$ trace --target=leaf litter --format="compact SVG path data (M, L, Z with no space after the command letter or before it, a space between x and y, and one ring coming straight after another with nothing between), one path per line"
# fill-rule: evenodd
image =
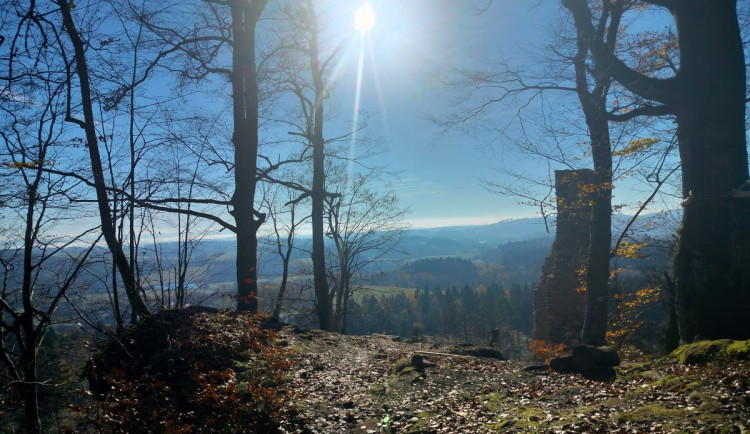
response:
M439 350L434 343L408 343L386 335L347 336L319 331L284 328L281 333L286 345L295 350L297 363L287 374L294 399L290 406L289 418L280 422L282 433L452 433L456 432L612 433L672 433L695 432L746 433L750 430L750 361L721 361L698 366L682 365L668 357L645 363L623 363L613 382L592 381L578 375L553 373L548 371L524 371L522 362L481 358L435 355ZM423 352L427 366L423 373L408 369L395 373L394 364Z

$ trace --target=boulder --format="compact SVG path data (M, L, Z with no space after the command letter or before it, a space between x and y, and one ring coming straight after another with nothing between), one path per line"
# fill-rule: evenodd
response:
M580 345L573 348L572 353L572 357L577 368L580 372L599 371L604 370L619 366L620 360L616 351L611 347L595 347L587 345Z
M590 379L605 380L615 377L613 368L619 365L620 361L619 357L614 349L610 347L595 347L587 345L580 345L573 348L571 356L556 358L551 360L549 365L551 370L561 373L579 373Z
M556 372L561 373L575 373L579 372L576 367L572 356L567 356L551 359L549 365L550 369Z
M707 340L697 341L690 344L686 344L681 346L672 352L671 356L676 358L681 364L702 364L717 360L745 360L750 359L750 340L744 341L737 341L729 339L712 340Z

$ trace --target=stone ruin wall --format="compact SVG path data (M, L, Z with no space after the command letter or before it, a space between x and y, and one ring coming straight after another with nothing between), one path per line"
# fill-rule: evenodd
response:
M588 169L580 170L563 170L555 171L555 184L557 199L557 212L556 235L550 254L543 265L541 279L534 292L534 337L555 344L564 343L569 346L580 342L585 312L585 295L575 290L580 287L579 271L585 266L590 236L590 228L591 190L583 187L594 183L593 171Z

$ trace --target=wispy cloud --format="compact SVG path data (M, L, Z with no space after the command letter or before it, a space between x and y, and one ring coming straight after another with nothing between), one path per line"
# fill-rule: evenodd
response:
M2 89L4 90L0 90L0 100L11 102L19 103L27 105L34 105L34 100L25 95L17 93L7 89Z
M391 190L402 199L409 199L422 196L437 197L444 197L450 194L450 189L447 187L431 181L428 181L416 176L403 178L391 186Z

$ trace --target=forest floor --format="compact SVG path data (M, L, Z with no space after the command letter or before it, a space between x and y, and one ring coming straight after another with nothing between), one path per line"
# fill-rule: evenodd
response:
M428 343L408 343L387 335L347 336L314 330L284 328L281 333L284 344L295 352L297 364L288 373L294 397L289 416L281 422L281 431L289 433L390 433L523 432L546 433L618 433L675 432L750 433L750 361L724 360L698 365L683 365L670 356L643 363L622 362L613 381L592 381L578 375L552 373L548 369L525 371L523 363L485 358L434 354L449 351ZM428 365L422 374L405 363L415 354L422 354Z

